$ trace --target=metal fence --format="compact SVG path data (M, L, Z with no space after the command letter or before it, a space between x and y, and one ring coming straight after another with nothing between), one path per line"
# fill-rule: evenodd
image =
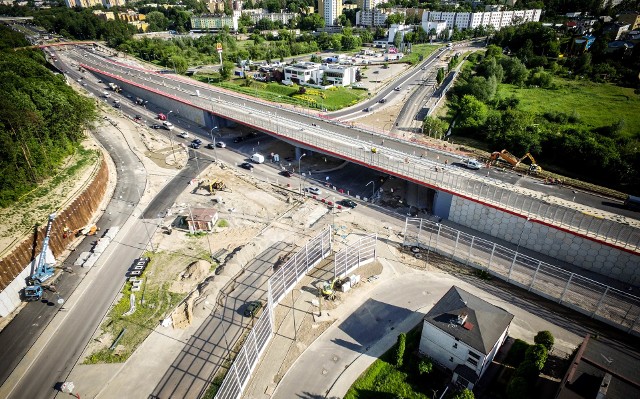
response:
M377 234L373 233L361 238L356 242L336 253L334 259L334 277L339 278L344 277L349 273L359 267L374 261L376 257L376 252Z
M418 146L412 147L412 152L396 150L387 147L381 148L374 144L348 135L349 126L336 121L328 121L336 126L333 131L291 119L294 111L232 93L237 101L222 100L210 86L197 82L136 70L125 80L120 70L115 74L83 65L89 69L175 100L204 109L210 112L284 137L290 140L339 157L374 167L379 170L389 172L411 181L418 182L483 203L590 237L636 252L640 251L640 228L627 219L624 223L612 219L612 215L593 209L587 212L573 208L572 202L549 196L537 191L515 186L498 180L468 172L457 168L445 168L441 163L420 157L429 148ZM256 108L256 104L271 106L269 112ZM175 90L176 95L167 93L167 89ZM307 116L317 118L316 114L308 113ZM202 91L197 96L196 89ZM374 131L368 135L378 135Z
M493 275L503 280L613 326L633 335L640 336L640 298L598 282L541 261L512 250L495 243L428 220L416 218L406 218L404 233L404 245L427 249Z

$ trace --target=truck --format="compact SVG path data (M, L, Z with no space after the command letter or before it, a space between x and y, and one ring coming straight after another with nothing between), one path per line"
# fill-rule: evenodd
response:
M258 153L256 153L251 156L251 161L255 163L260 164L264 162L265 158L264 156Z
M112 90L117 93L121 92L121 88L116 84L114 83L108 83L108 85L111 89Z

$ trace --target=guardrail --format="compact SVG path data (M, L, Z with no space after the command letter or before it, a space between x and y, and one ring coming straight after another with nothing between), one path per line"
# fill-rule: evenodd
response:
M418 146L412 154L384 147L362 140L349 137L319 127L289 119L290 110L276 107L268 103L244 98L237 102L230 102L210 96L205 92L196 97L195 89L186 89L190 86L202 89L204 85L181 81L182 85L172 86L170 77L152 72L141 72L136 68L136 77L155 85L160 85L158 89L83 64L85 68L182 103L273 134L295 144L345 159L404 179L508 212L521 217L525 217L564 231L635 253L640 252L640 228L630 224L634 222L623 217L591 208L587 211L573 208L572 202L487 177L467 172L458 168L446 168L441 163L420 157L430 148ZM184 97L165 93L165 87L189 95ZM252 107L252 104L270 105L272 110L265 111ZM343 129L349 127L336 122L331 122ZM153 80L160 77L161 81ZM374 131L369 134L377 135Z
M606 323L635 336L640 336L640 298L598 282L522 254L497 244L429 220L414 218L406 218L403 245L411 247L415 246L435 252L482 271L581 313L589 317Z

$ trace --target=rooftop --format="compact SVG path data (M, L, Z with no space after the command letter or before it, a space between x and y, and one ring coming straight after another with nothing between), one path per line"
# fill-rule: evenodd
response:
M514 316L505 310L489 303L453 285L450 290L438 301L425 317L425 321L450 334L464 343L486 355L490 352L504 331L510 324Z

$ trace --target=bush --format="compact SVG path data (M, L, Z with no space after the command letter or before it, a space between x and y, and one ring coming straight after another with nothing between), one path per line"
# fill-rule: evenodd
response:
M539 374L540 370L538 368L536 364L529 360L524 360L516 370L515 377L523 378L530 383L534 383Z
M537 344L532 346L531 346L526 350L525 355L525 361L529 361L535 364L539 371L543 369L547 359L548 355L547 349L542 344Z
M506 390L507 398L512 399L524 399L528 397L528 392L529 386L527 382L524 378L520 377L513 378L508 384Z
M421 359L418 364L418 371L420 375L427 374L431 373L433 369L433 363L428 359Z
M552 348L554 344L554 338L552 334L548 331L544 330L546 331L540 331L534 338L534 342L537 344L543 345L547 350L547 351L551 351Z
M475 397L472 391L466 388L456 393L452 396L451 395L451 399L474 399Z
M525 353L527 349L528 349L530 345L524 341L520 340L521 339L516 339L512 345L509 351L505 360L505 363L515 367L524 361L525 357Z
M403 364L404 356L406 345L406 335L405 333L401 333L398 337L396 352L396 367L400 368Z

